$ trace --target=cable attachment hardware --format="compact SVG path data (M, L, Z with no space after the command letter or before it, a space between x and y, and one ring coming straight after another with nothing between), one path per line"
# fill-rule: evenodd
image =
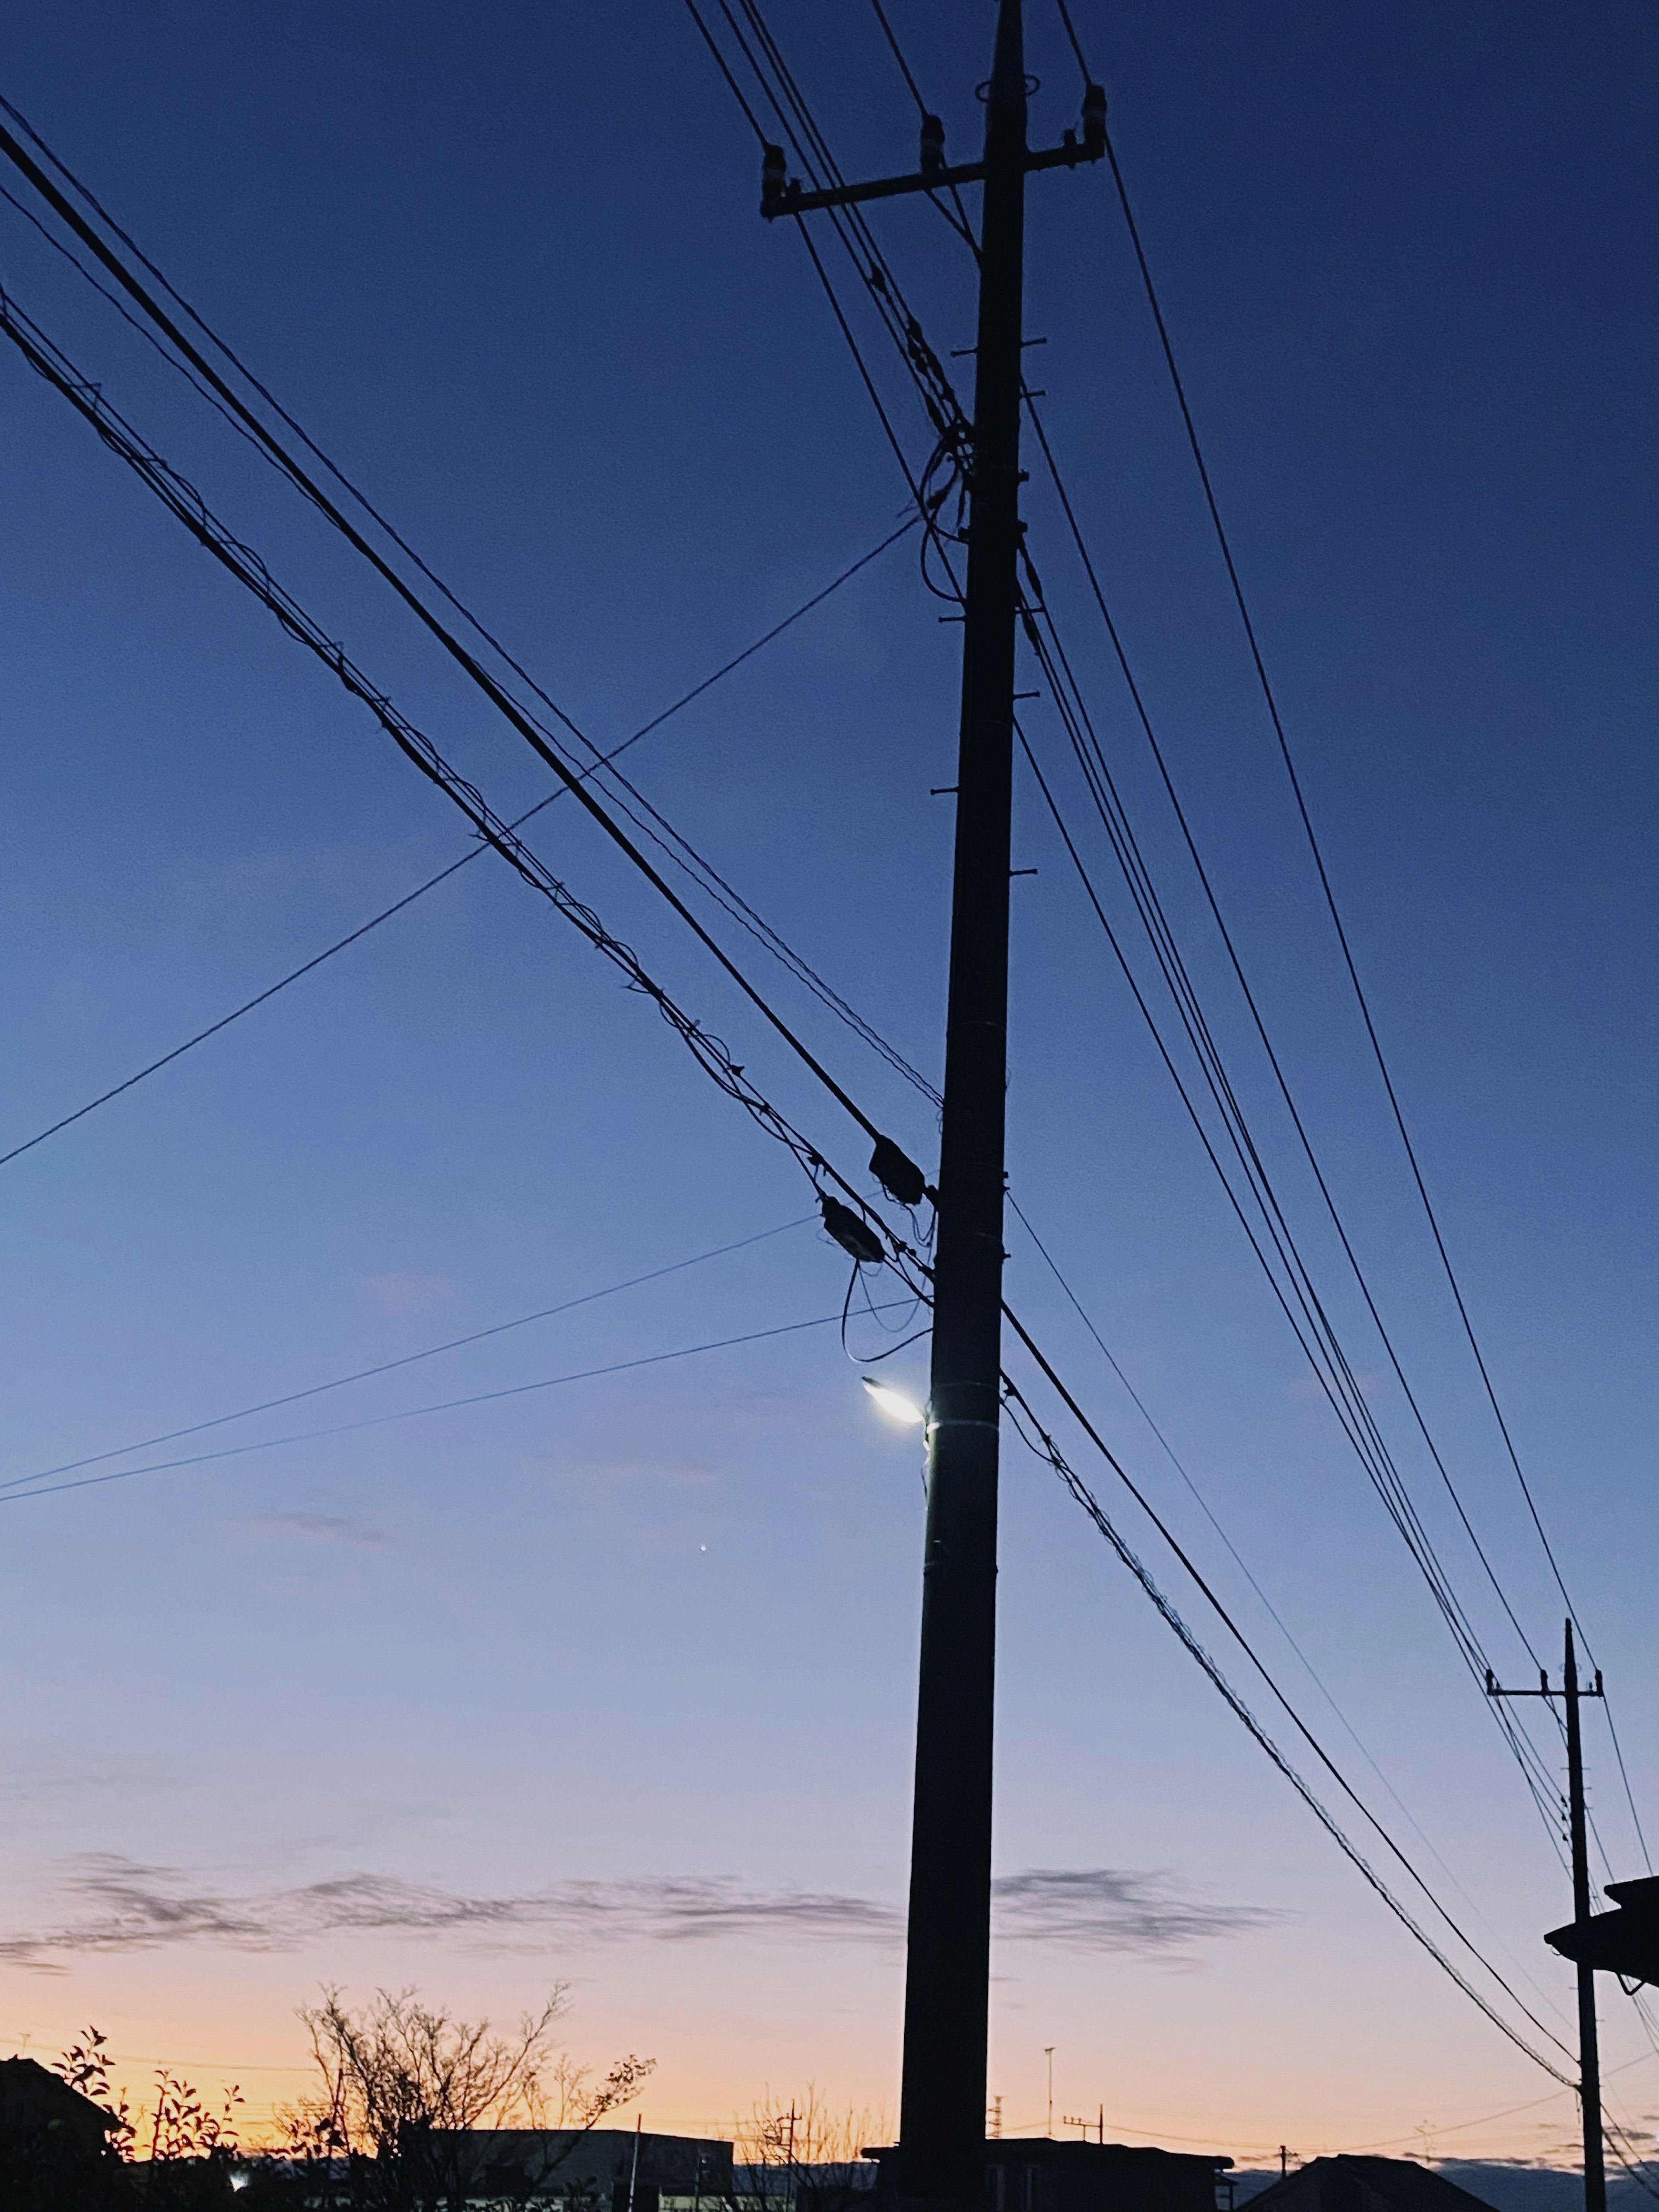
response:
M787 194L788 184L787 158L781 148L768 143L763 149L761 208L763 216L776 212L781 206Z
M857 1213L829 1194L819 1193L823 1226L833 1239L860 1265L878 1265L885 1261L885 1250L876 1234Z
M1086 159L1100 160L1106 152L1106 126L1107 100L1104 88L1091 82L1085 88L1082 108L1084 153Z
M925 1174L889 1137L878 1136L869 1163L870 1170L890 1197L896 1202L911 1209L920 1205L927 1193Z
M937 115L925 114L921 125L920 168L924 175L943 171L946 165L945 150L945 137L944 123Z

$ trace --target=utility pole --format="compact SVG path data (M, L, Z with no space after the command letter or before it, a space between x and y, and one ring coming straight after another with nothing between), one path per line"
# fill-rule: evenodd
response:
M1565 1622L1563 1690L1553 1692L1542 1669L1539 1690L1504 1690L1487 1670L1487 1694L1502 1698L1561 1696L1565 1707L1569 1781L1568 1802L1575 1929L1582 1934L1592 1917L1579 1706L1582 1698L1604 1696L1601 1671L1597 1668L1593 1689L1581 1689L1577 1666L1571 1618ZM1594 1966L1583 1957L1577 1963L1581 2105L1583 2129L1585 2212L1606 2212L1606 2185Z
M957 811L927 1439L928 1479L902 2057L899 2193L908 2212L983 2212L989 1963L996 1540L1000 1407L1013 691L1021 538L1019 488L1024 180L1028 171L1098 160L1105 152L1105 94L1085 88L1082 143L1068 130L1060 146L1032 153L1028 143L1021 0L1000 0L981 161L951 168L943 159L943 127L935 116L923 123L919 173L805 193L787 178L785 154L769 146L763 156L762 213L769 217L979 181L983 184Z

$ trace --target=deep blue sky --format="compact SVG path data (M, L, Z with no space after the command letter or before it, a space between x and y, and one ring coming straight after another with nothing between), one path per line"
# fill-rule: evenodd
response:
M713 2118L808 2075L861 2104L891 2099L897 1962L890 1942L761 1942L759 1904L811 1890L890 1902L902 1893L921 1497L909 1443L874 1425L832 1332L3 1509L6 1930L64 1936L56 1983L9 1972L0 2030L47 2041L90 2014L124 2050L274 2068L295 2056L289 2008L325 1973L507 2010L567 1970L584 2046L653 2049L648 2124ZM1654 947L1651 9L1606 4L1102 9L1078 17L1112 122L1297 760L1425 1173L1546 1523L1621 1714L1651 1837ZM0 33L0 86L326 447L596 738L616 742L878 543L904 488L799 243L761 224L754 144L686 15L659 0L622 9L22 4ZM488 856L314 978L4 1171L9 1477L392 1358L790 1220L809 1210L788 1160L702 1079L644 1004ZM7 349L3 359L7 1045L0 1151L216 1018L465 848L442 802ZM1443 2127L1543 2092L1366 1894L1047 1476L1011 1445L1003 1539L1003 1869L1117 1869L1274 1916L1178 1955L1009 1942L993 2080L1013 2119L1040 2120L1044 2045L1067 2108L1242 2154ZM1513 1767L1249 1261L1034 794L1022 790L1010 1162L1016 1190L1109 1344L1343 1711L1510 1954L1562 2004L1570 1985L1536 1942L1565 1912L1560 1873ZM1054 440L1194 826L1390 1325L1482 1538L1529 1635L1553 1655L1562 1611L1457 1332L1297 831L1109 185L1098 173L1037 180L1030 193L1029 324ZM938 623L907 542L631 757L641 787L924 1070L937 1074L957 634ZM375 583L8 207L0 206L0 278L505 812L545 774ZM1456 1535L1285 1139L1051 500L1032 486L1031 543L1109 754L1380 1417L1495 1659L1526 1658ZM226 1439L345 1420L832 1312L846 1285L841 1255L811 1228ZM537 846L836 1158L850 1135L670 918L562 805ZM1010 1293L1055 1345L1110 1437L1235 1601L1357 1779L1368 1772L1021 1237ZM852 1L778 7L774 25L850 174L911 157L915 115L872 18ZM321 1936L290 1893L345 1875L477 1898L629 1881L608 1937L565 1918L489 1951L410 1907L350 1937ZM972 148L990 10L896 0L894 18L957 154ZM878 211L878 227L942 353L972 340L971 268L920 204ZM932 1116L887 1070L755 953L754 970L873 1111L919 1154ZM665 1877L728 1878L756 1907L723 1942L665 1940ZM1032 0L1033 137L1075 120L1076 75L1050 8ZM254 1934L150 1941L163 1900L229 1900ZM1595 1801L1621 1873L1640 1870L1603 1735L1593 1730ZM1547 2149L1563 2139L1564 2101L1447 2143ZM908 393L858 319L913 460L927 434ZM1650 2109L1651 2068L1614 2082L1620 2111ZM1610 1997L1609 2063L1644 2047ZM1082 822L1045 708L1032 730Z

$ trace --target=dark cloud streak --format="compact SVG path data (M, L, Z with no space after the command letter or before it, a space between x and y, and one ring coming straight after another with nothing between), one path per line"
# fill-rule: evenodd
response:
M752 1889L732 1877L670 1876L612 1881L571 1881L517 1896L471 1897L391 1876L359 1873L258 1895L234 1898L191 1885L179 1871L101 1854L76 1862L66 1887L81 1909L59 1929L0 1937L0 1963L42 1972L64 1972L64 1959L192 1944L246 1951L294 1951L329 1935L392 1933L423 1937L457 1935L526 1948L621 1941L811 1940L895 1942L902 1933L902 1913L890 1903L827 1892ZM994 1884L998 1940L1172 1957L1261 1926L1275 1916L1256 1907L1207 1904L1188 1897L1169 1875L1095 1869L1037 1870L1002 1877Z

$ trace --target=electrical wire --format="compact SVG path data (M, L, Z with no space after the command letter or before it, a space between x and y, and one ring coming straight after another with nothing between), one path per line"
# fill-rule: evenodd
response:
M1316 1757L1459 1940L1544 2036L1565 2052L1567 2047L1533 2012L1455 1920L1403 1850L1352 1787L1297 1711L1198 1566L1121 1463L1011 1306L1004 1301L1003 1315L1061 1401L1150 1522ZM1017 1390L1005 1373L1005 1389Z
M1114 184L1253 665L1346 969L1424 1213L1507 1457L1557 1588L1583 1634L1493 1382L1414 1146L1315 829L1244 590L1115 147L1108 133L1106 151ZM1624 1758L1609 1712L1608 1725L1626 1801L1644 1862L1651 1870L1651 1861ZM1086 68L1063 3L1060 1L1080 65ZM1585 1653L1594 1665L1595 1656L1586 1636Z
M393 589L437 641L558 778L596 823L678 915L756 1008L872 1139L879 1144L884 1133L864 1118L850 1097L747 978L633 841L594 797L560 749L362 534L302 466L226 384L167 312L78 212L9 131L0 125L0 149L189 362L279 461L287 475ZM562 722L585 744L589 742L564 711L547 701ZM66 397L94 389L71 373ZM8 322L8 334L21 343L15 320ZM203 508L199 495L188 487L190 501Z
M910 1252L854 1186L844 1179L754 1085L722 1042L692 1018L647 972L632 949L609 932L595 912L575 897L444 758L429 739L403 715L276 581L261 560L226 530L192 486L156 454L7 295L0 289L0 330L216 559L273 614L286 631L330 669L345 689L366 705L398 748L519 873L623 972L631 987L650 999L712 1079L793 1153L817 1190L820 1174L830 1176L899 1257ZM826 1070L821 1078L866 1133L880 1135ZM745 978L743 989L781 1034L791 1033ZM721 963L737 978L741 972L716 948ZM797 1050L814 1068L819 1065L797 1041ZM586 791L577 787L578 799L591 805ZM698 937L711 942L693 919Z
M179 1428L1 1481L0 1491L9 1490L150 1449L418 1364L604 1300L765 1242L818 1218L810 1213L724 1245L534 1311L399 1357Z
M1196 842L1100 584L1097 572L1034 398L1027 394L1027 407L1053 483L1133 702L1237 981L1347 1262L1421 1436L1466 1534L1504 1609L1534 1667L1541 1662L1472 1524L1382 1319L1262 1016ZM1104 754L1091 722L1087 734L1100 771L1109 785ZM1081 707L1081 696L1067 663L1065 673ZM1122 831L1128 836L1127 815L1117 802ZM1054 641L1065 661L1056 631ZM1042 610L1052 628L1053 617Z
M1047 640L1036 625L1047 609L1026 615L1028 631L1100 817L1182 1021L1280 1262L1290 1271L1297 1302L1342 1390L1352 1428L1364 1433L1366 1464L1386 1488L1392 1510L1408 1523L1413 1547L1432 1553L1364 1395L1361 1391L1307 1267L1230 1078L1139 847L1068 662L1050 620ZM1481 1561L1490 1568L1437 1453L1435 1460ZM1491 1579L1519 1633L1520 1626L1494 1574ZM1443 1569L1435 1566L1431 1579L1449 1589ZM1358 1273L1358 1263L1344 1236L1345 1249ZM1373 1318L1381 1325L1362 1277ZM1431 1452L1434 1442L1419 1417Z
M360 939L453 875L489 848L478 842L465 854L363 924L212 1024L117 1085L0 1155L0 1169L119 1096L252 1011ZM820 604L915 526L915 517L908 515L896 530L740 653L632 733L594 766L606 766L728 675ZM510 822L514 831L565 794L562 785ZM900 1057L882 1041L883 1053L896 1063ZM913 1079L931 1093L931 1089L911 1070ZM594 767L581 771L584 776L592 775Z
M1455 1598L1377 1433L1373 1443L1374 1418L1322 1315L1310 1283L1299 1279L1280 1240L1270 1205L1263 1205L1265 1234L1290 1272L1289 1284L1282 1283L1231 1180L1109 919L1054 794L1018 716L1014 726L1022 750L1105 937L1196 1133L1275 1297L1336 1418L1425 1578L1465 1664L1483 1690L1486 1662L1484 1649ZM1516 1758L1547 1832L1554 1838L1553 1783L1538 1766L1528 1740L1506 1714L1494 1713L1494 1720ZM1230 1123L1230 1138L1249 1174L1246 1145ZM1194 1042L1212 1089L1212 1073ZM1171 983L1179 1011L1186 1017L1176 984Z
M1060 1288L1217 1536L1325 1703L1377 1781L1448 1881L1544 2004L1553 2006L1555 2002L1511 1952L1414 1816L1363 1741L1237 1547L1098 1330L1095 1323L1011 1189L1007 1200Z
M925 126L934 119L934 111L929 107L880 0L870 0L881 30ZM955 212L954 217L940 206L935 193L929 191L926 196L977 255L978 247L958 187L953 184L949 187Z
M1571 2087L1571 2079L1512 2027L1466 1977L1402 1905L1273 1741L1109 1519L1081 1477L1073 1469L1016 1386L1008 1385L1007 1396L1016 1430L1036 1455L1046 1461L1251 1736L1382 1902L1440 1967L1512 2044L1554 2079ZM1535 2025L1570 2060L1572 2054L1528 2012ZM1036 1434L1035 1443L1018 1417L1022 1411ZM1487 1970L1507 1990L1508 1986L1488 1964Z
M720 872L653 806L625 776L611 766L617 754L603 757L570 715L556 702L486 626L403 538L356 483L345 475L224 340L221 338L115 221L92 192L46 143L15 108L0 102L58 172L137 258L201 333L234 367L313 454L435 587L476 633L572 734L578 738L594 755L594 767L584 775L604 768L612 781L629 794L628 799L612 799L644 834L665 851L736 921L832 1012L852 1027L902 1075L938 1103L938 1092L918 1073L860 1018L802 957L744 902ZM311 500L361 551L369 552L337 513L246 410L226 392L239 417L228 416L240 429L244 422L253 426L241 434L254 438L258 449ZM120 279L174 340L179 339L177 331L128 273L121 271ZM423 613L426 623L484 687L495 704L502 704L469 658ZM31 216L30 219L106 299L112 300L130 323L134 321L97 280ZM211 390L178 362L173 362L223 416L228 411L215 393L226 388L215 378ZM556 744L551 732L526 713L525 719L540 733L541 744L520 724L520 732L547 757L547 747ZM421 611L409 591L374 555L368 553L378 569L417 612ZM78 234L87 239L111 267L119 269L106 248L99 247L90 231L76 218ZM67 219L72 218L59 198L52 200ZM31 164L25 172L39 181ZM659 878L656 886L672 898ZM0 149L4 148L5 134L0 131ZM199 362L199 356L190 354L191 363ZM897 534L913 525L907 520ZM202 374L211 375L202 362ZM565 782L574 788L568 775Z
M149 1465L9 1492L0 1497L0 1506L12 1505L30 1498L107 1485L144 1475L201 1465L301 1443L344 1435L439 1413L519 1397L582 1381L611 1376L835 1324L840 1316L834 1313L565 1374L287 1436L231 1446Z
M1133 211L1127 191L1127 184L1109 135L1107 154L1122 213L1156 328L1210 517L1243 629L1255 673L1273 728L1297 810L1352 985L1420 1200L1468 1340L1511 1466L1557 1586L1577 1624L1581 1626L1540 1516L1494 1387L1487 1364L1477 1337L1459 1281L1445 1244L1439 1223L1405 1120L1395 1085L1383 1053L1308 808L1230 543ZM1158 750L1145 710L1123 658L1122 650L1048 446L1047 437L1037 428L1058 489L1139 714L1157 755ZM1604 1702L1604 1714L1636 1836L1649 1872L1653 1865L1610 1706ZM1093 81L1066 0L1056 0L1066 33L1086 84ZM1594 1653L1587 1638L1583 1638L1587 1655L1594 1664ZM1169 779L1160 754L1158 764L1167 787ZM1173 787L1168 787L1180 816L1179 803L1175 801ZM1387 1346L1398 1372L1392 1346ZM1210 896L1211 909L1216 910L1213 897ZM1205 879L1206 896L1209 896L1209 884ZM1227 949L1232 957L1232 947L1229 939ZM1183 835L1186 834L1186 823L1182 817ZM1038 419L1031 408L1034 422ZM1483 1553L1482 1564L1487 1565Z

